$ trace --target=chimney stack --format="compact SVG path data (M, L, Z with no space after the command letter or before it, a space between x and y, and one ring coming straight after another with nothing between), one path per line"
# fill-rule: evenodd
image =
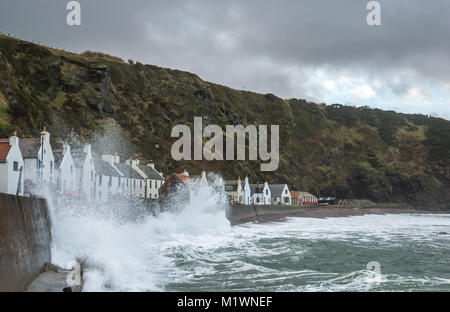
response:
M63 147L63 154L67 154L65 153L70 152L70 145L66 144L64 144Z
M91 153L91 144L85 144L83 148L84 153Z
M41 133L41 138L43 139L43 143L45 144L50 143L50 134L51 133L47 132L47 127L45 126L44 125L43 130Z
M17 131L14 131L13 135L9 138L9 142L10 146L12 146L18 144L19 140L17 136Z
M114 156L112 155L102 155L102 160L105 161L109 162L111 164L115 163L114 162Z

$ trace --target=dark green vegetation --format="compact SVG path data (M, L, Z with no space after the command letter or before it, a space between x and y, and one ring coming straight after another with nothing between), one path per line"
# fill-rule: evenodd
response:
M203 169L221 173L228 178L248 175L252 182L285 182L318 195L335 195L341 198L367 198L377 202L404 201L426 208L435 207L450 208L450 174L442 168L450 168L450 121L419 115L409 115L363 107L357 108L338 105L325 106L297 99L283 100L271 94L266 95L236 90L204 81L194 74L148 65L126 63L104 55L92 53L83 56L47 48L0 35L0 134L3 138L17 128L19 136L36 136L44 124L48 126L55 144L60 143L73 133L83 140L92 139L103 133L116 148L118 143L128 141L133 143L120 151L121 157L128 157L131 153L143 159L152 159L165 174L185 167L196 173ZM267 173L259 172L259 163L246 161L176 162L171 159L170 149L174 139L170 138L171 127L181 123L192 126L194 116L204 116L204 124L214 123L224 127L228 124L280 124L280 166L276 172ZM108 144L99 145L99 153L108 149ZM112 134L106 132L112 129L120 129Z

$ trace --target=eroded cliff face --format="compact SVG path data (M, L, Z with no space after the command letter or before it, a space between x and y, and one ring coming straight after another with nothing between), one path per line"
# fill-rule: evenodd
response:
M249 176L252 182L285 182L299 189L326 196L334 195L343 198L366 198L377 202L388 201L405 201L424 208L431 207L450 208L450 180L448 175L440 173L440 168L450 168L450 121L419 115L408 115L368 108L358 108L335 105L326 106L295 99L283 100L271 94L265 95L232 89L204 81L194 74L148 65L123 63L114 58L76 55L0 36L0 135L5 136L16 128L21 136L36 136L44 124L48 126L55 144L66 139L72 131L81 138L90 139L113 128L120 130L109 138L114 150L123 146L119 152L123 159L135 154L143 159L153 160L162 171L166 173L187 168L196 173L203 169L221 173L228 178ZM259 162L239 161L208 161L175 162L169 154L173 140L170 136L171 128L178 124L185 124L192 128L194 116L203 116L203 125L216 124L224 128L229 124L280 125L280 166L276 172L260 172ZM97 148L102 152L112 148L103 144Z

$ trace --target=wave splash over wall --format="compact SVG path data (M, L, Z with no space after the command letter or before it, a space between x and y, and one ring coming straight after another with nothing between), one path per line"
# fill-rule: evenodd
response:
M174 266L173 247L188 241L201 239L219 240L222 234L230 229L230 224L225 214L228 208L222 180L219 176L213 176L209 185L204 185L198 180L192 180L192 184L174 195L165 207L155 205L152 209L139 202L99 204L84 204L56 198L47 192L52 223L52 262L64 268L75 259L80 259L84 262L83 281L83 291L155 291L164 290L164 286L170 282L170 271Z

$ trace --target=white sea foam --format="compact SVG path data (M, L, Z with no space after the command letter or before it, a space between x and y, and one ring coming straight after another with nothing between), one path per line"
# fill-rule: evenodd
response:
M53 244L52 261L62 266L76 258L83 258L86 262L84 277L84 291L99 291L118 290L122 291L197 290L204 291L217 290L320 291L356 291L449 289L450 272L446 271L450 251L450 235L437 235L441 232L450 232L450 217L446 215L373 215L326 219L290 218L287 222L259 224L249 224L231 227L225 215L227 207L220 178L216 178L216 184L210 188L197 183L190 191L190 200L174 197L173 210L153 217L136 206L125 207L101 206L81 206L73 203L61 202L51 205ZM366 270L366 264L371 261L380 261L381 275L374 278L373 272ZM427 258L436 257L433 264ZM131 209L135 213L127 213Z
M52 233L53 237L52 260L57 265L64 266L74 259L80 258L87 262L84 274L84 291L107 290L161 290L167 281L163 273L167 273L173 265L171 255L166 255L168 250L175 250L178 245L191 245L193 250L214 246L221 237L220 233L228 232L230 225L225 215L227 207L222 192L216 188L220 186L220 178L215 177L216 187L204 186L197 182L189 189L190 199L185 203L176 203L184 207L178 211L163 213L155 217L148 214L129 220L123 212L113 213L108 209L117 209L117 207L97 205L85 206L75 203L51 200L50 209L52 217ZM135 209L133 206L123 208L119 206L120 210ZM179 199L175 196L174 203Z

